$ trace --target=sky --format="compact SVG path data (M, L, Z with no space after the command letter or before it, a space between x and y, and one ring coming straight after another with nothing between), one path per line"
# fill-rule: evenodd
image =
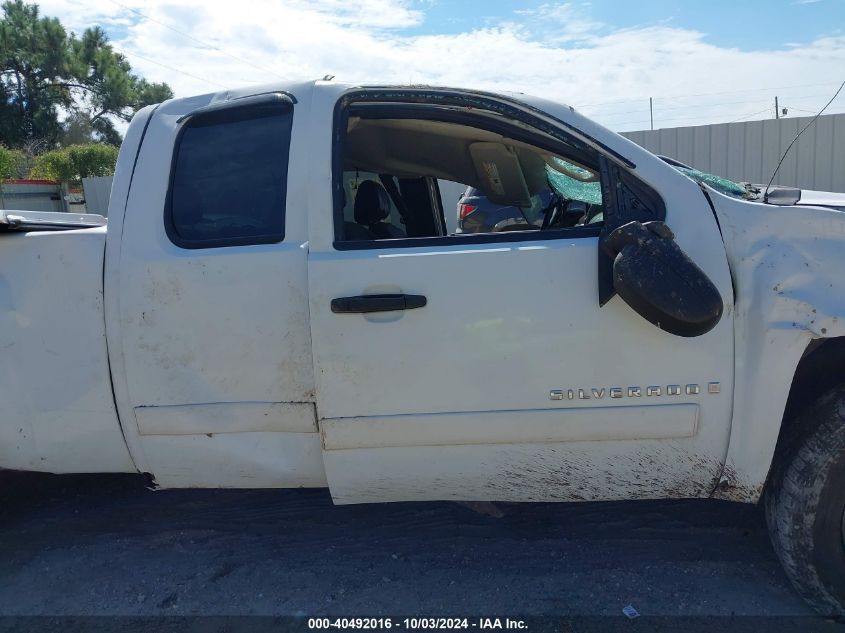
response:
M789 116L807 116L820 110L845 78L845 0L658 0L569 2L485 0L127 0L41 0L41 14L59 17L67 29L80 33L89 26L101 26L138 73L151 81L166 81L179 97L283 79L300 80L334 75L337 81L376 83L427 84L523 92L561 101L619 132L650 128L649 97L653 99L654 128L773 118L775 95ZM845 89L827 111L845 113Z

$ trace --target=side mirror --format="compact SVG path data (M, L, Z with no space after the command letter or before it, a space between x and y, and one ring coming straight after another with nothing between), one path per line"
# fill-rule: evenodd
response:
M602 248L613 260L613 286L620 297L641 316L661 329L681 337L695 337L710 331L720 320L723 310L723 304L719 291L708 277L678 246L671 231L663 222L655 221L643 223L632 221L612 231L602 242Z

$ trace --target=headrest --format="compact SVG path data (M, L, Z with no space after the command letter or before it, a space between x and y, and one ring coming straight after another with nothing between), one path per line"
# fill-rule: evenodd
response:
M381 184L371 180L367 180L360 183L356 195L354 205L354 218L357 223L368 226L376 223L386 218L390 215L390 200L387 192Z

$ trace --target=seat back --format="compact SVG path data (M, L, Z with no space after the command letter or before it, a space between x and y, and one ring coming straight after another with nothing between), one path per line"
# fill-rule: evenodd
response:
M382 221L389 217L391 211L389 195L386 190L380 183L370 180L364 180L359 186L356 194L354 206L354 214L355 222L377 239L393 239L407 237L403 231L389 223ZM372 239L374 238L351 237L356 233L347 227L347 239Z

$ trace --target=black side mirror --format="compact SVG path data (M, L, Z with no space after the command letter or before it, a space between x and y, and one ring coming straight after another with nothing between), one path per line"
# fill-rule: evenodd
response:
M684 337L695 337L710 331L720 320L723 310L723 303L717 288L707 276L678 246L671 231L663 222L655 221L643 223L632 221L612 231L602 241L601 247L613 260L613 288L627 304L645 319L667 332Z

